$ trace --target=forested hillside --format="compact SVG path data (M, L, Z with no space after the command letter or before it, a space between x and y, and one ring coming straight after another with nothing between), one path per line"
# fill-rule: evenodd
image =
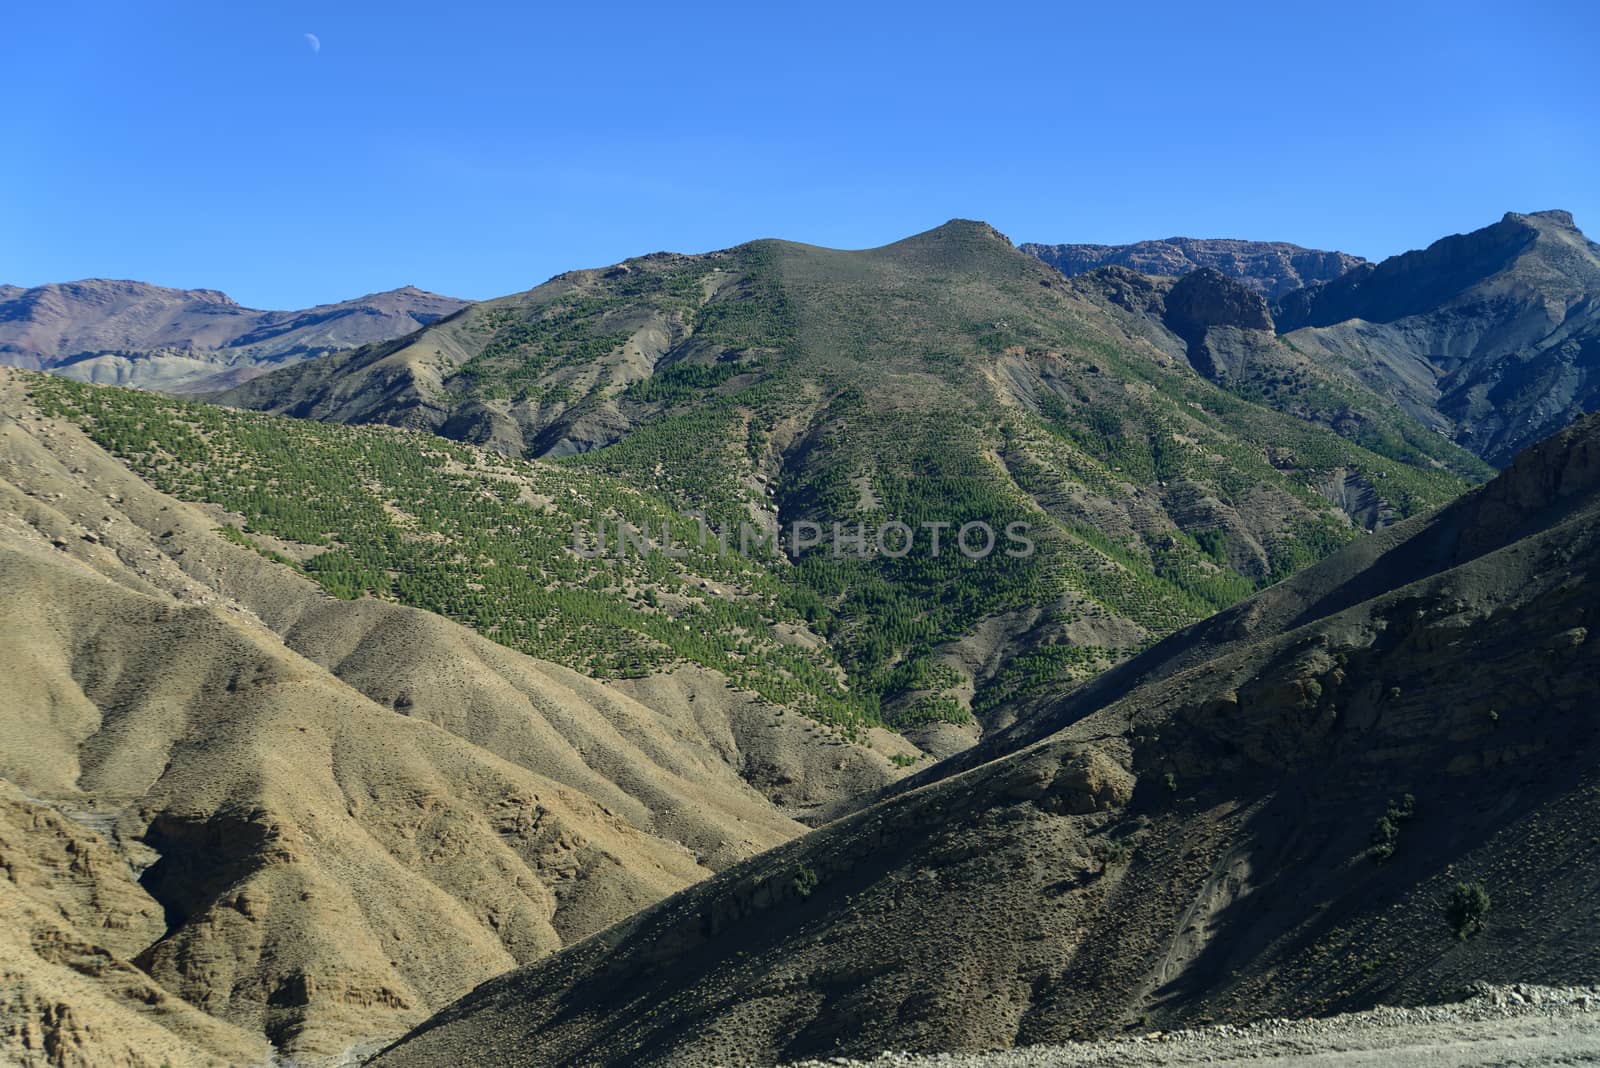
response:
M1302 567L1369 529L1449 500L1487 469L1372 393L1336 395L1268 335L1238 342L1264 348L1253 375L1219 380L1196 371L1179 334L1097 289L1066 280L982 223L957 222L884 248L850 253L768 240L705 256L650 255L604 270L570 272L533 291L480 304L415 336L273 374L218 399L327 423L384 423L425 430L514 457L544 458L568 472L601 473L680 509L698 510L723 535L749 523L768 531L802 522L877 530L883 523L1029 525L1037 553L978 562L921 547L900 557L792 553L773 572L844 672L849 691L834 696L862 715L899 723L1004 719L1018 695L1085 677L1156 639ZM1219 324L1200 339L1217 349L1229 328Z

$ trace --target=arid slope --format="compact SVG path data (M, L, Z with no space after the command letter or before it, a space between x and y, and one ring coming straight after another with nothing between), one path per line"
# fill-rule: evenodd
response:
M581 939L691 883L802 831L741 776L867 776L844 790L867 790L890 777L857 766L855 752L772 723L772 710L738 698L711 672L683 672L633 683L660 711L617 688L514 652L434 615L379 601L337 601L291 570L217 536L220 517L158 493L69 424L33 411L20 375L0 372L0 625L10 637L0 648L0 905L8 919L0 1051L23 1064L253 1063L273 1047L306 1063L393 1036L480 981Z

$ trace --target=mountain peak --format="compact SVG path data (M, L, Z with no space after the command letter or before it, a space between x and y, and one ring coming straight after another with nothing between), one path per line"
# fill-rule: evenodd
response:
M1507 212L1503 218L1502 222L1530 222L1536 225L1542 223L1565 229L1577 231L1577 227L1571 212L1563 209L1549 209L1547 210L1525 213Z
M1509 212L1490 226L1445 238L1326 283L1289 293L1272 309L1279 332L1320 331L1311 342L1337 360L1353 360L1389 381L1412 411L1431 409L1443 418L1438 428L1497 465L1594 407L1600 312L1592 297L1600 288L1600 248L1578 229L1569 211L1555 209L1527 213ZM1430 380L1414 377L1419 367Z
M926 265L939 264L945 268L967 270L988 269L1015 270L1015 261L1022 260L1026 267L1026 258L1019 255L1009 238L987 223L977 220L956 218L936 227L874 250L869 250L872 254ZM1009 268L1001 268L1004 263L1012 264Z
M1425 313L1451 301L1476 300L1501 278L1513 272L1547 274L1540 262L1549 261L1552 254L1565 259L1572 245L1585 243L1568 210L1549 210L1526 214L1507 212L1499 222L1468 233L1445 237L1420 250L1412 250L1349 273L1329 283L1296 291L1281 299L1276 316L1280 329L1291 330L1306 326L1322 327L1357 318L1382 324ZM1595 266L1574 261L1570 270L1586 275L1595 273Z
M976 240L1002 243L1008 247L1014 247L1013 242L996 228L984 221L964 218L952 218L940 226L909 239L914 241L922 238Z

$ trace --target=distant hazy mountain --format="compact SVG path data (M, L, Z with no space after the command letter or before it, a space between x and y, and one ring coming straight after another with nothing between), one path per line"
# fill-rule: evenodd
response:
M1104 266L1122 266L1148 275L1181 276L1201 268L1210 268L1271 299L1307 285L1331 280L1366 262L1363 258L1341 252L1308 249L1290 243L1177 237L1122 245L1024 243L1020 248L1072 277Z
M463 307L467 302L407 287L299 311L263 311L243 307L216 290L177 290L135 281L92 279L30 288L0 285L0 364L50 371L82 380L168 390L220 389L243 382L269 369L310 357L407 334Z
M1528 214L1508 213L1500 222L1468 234L1446 237L1424 249L1356 268L1336 280L1283 296L1274 309L1277 326L1289 343L1324 365L1348 367L1375 388L1392 393L1408 410L1492 462L1502 464L1518 451L1600 406L1600 247L1580 233L1567 211L1545 211Z

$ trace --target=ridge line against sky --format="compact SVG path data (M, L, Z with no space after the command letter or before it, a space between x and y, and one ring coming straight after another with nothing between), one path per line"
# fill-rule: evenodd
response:
M960 216L986 220L1018 242L1115 244L1174 236L1278 240L1378 259L1495 222L1505 211L1572 210L1580 226L1600 217L1600 99L1587 54L1600 29L1600 8L1538 0L1514 12L1481 3L1355 4L1305 11L1260 3L1208 9L1159 2L1133 12L1018 3L984 10L933 5L611 5L603 12L482 3L164 5L154 10L93 0L70 8L32 5L11 13L0 49L0 86L14 102L6 142L14 165L0 170L0 283L23 286L104 276L223 291L250 308L301 308L408 285L479 300L529 288L558 273L660 250L700 252L770 236L835 247L879 246Z

